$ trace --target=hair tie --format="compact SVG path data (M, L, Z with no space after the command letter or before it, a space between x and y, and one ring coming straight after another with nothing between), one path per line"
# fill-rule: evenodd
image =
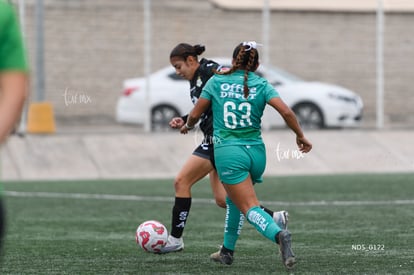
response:
M263 45L258 43L255 41L245 41L247 42L243 42L242 44L243 46L247 46L250 48L246 48L245 51L248 51L252 49L252 48L257 49L257 46L263 46Z

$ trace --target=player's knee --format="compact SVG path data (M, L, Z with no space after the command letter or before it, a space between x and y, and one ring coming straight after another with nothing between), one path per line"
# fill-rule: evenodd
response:
M187 191L191 189L191 185L189 185L187 180L183 177L179 176L177 176L174 181L174 188L176 192L185 191Z
M182 182L181 178L177 177L174 179L174 188L176 191L180 189L182 184L180 183Z
M222 208L226 208L226 203L225 198L217 197L215 197L215 201L217 205L218 206Z

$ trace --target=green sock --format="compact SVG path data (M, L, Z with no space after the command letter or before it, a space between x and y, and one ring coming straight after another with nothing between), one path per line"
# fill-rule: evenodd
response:
M255 206L248 210L246 216L249 223L253 225L256 229L258 231L264 236L270 240L274 242L276 242L275 237L277 233L281 231L279 227L275 222L271 216L258 206Z
M242 227L244 222L244 216L234 204L227 196L226 198L226 214L224 234L224 242L223 244L226 248L234 251L237 240L241 232Z

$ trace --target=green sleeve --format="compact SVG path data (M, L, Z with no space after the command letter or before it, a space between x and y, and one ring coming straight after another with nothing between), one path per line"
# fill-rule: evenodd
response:
M270 83L266 81L265 93L266 95L266 102L267 102L271 101L269 100L275 97L280 97L278 92L275 89Z
M212 76L207 82L204 87L201 94L200 93L200 98L204 98L210 100L211 102L212 98L212 92L214 92L214 76Z
M19 23L13 7L9 4L2 1L0 1L0 71L8 70L12 70L27 71L28 69L25 51L22 39L22 35L20 29Z

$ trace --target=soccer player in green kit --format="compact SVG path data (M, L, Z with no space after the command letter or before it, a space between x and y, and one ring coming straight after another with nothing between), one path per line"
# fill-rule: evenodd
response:
M23 107L27 92L27 87L28 77L27 75L28 69L24 47L18 22L14 9L7 1L0 0L0 147L14 127L16 122L19 118ZM5 214L2 203L1 184L0 185L0 253L5 230Z
M215 162L219 177L227 193L226 201L227 213L225 222L224 241L220 250L209 257L214 261L229 265L232 264L235 247L240 232L242 219L241 214L263 235L270 240L279 244L283 265L290 270L295 265L295 256L291 248L291 233L287 230L282 230L274 221L271 216L261 209L253 185L261 182L266 163L266 151L261 135L261 120L266 104L271 105L284 119L286 123L296 135L296 142L301 152L306 153L311 150L312 144L306 139L293 111L284 103L272 85L263 78L254 73L259 65L259 57L256 41L242 42L234 50L231 70L223 72L217 72L206 84L196 105L189 115L186 123L181 129L181 133L186 134L196 123L203 112L211 105L213 113L214 145Z
M166 245L160 250L161 254L180 251L184 249L183 233L190 213L192 199L191 194L192 186L207 175L209 175L212 190L217 205L226 209L226 204L225 200L226 194L224 188L219 179L214 165L213 138L213 120L211 108L205 111L201 117L199 126L204 136L202 143L197 147L181 169L174 180L175 198L172 214L171 231ZM188 80L190 84L190 96L194 104L198 99L204 86L215 71L222 67L214 61L203 58L199 61L197 57L205 51L205 47L201 45L191 45L187 43L180 43L170 52L170 59L171 65L175 68L176 74ZM274 218L279 227L283 228L287 228L288 218L288 212L283 210L275 212L262 206L265 211ZM186 123L187 117L186 115L182 117L176 117L171 120L170 125L173 129L179 129Z

